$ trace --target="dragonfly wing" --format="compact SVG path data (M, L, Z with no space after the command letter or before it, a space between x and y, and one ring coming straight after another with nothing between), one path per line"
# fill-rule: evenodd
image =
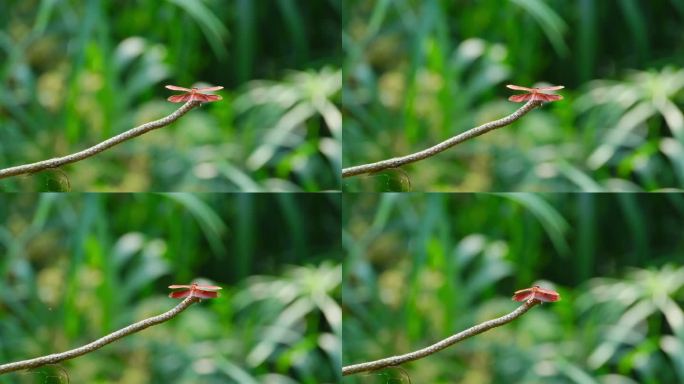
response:
M222 289L222 287L216 286L204 285L200 285L196 287L198 288L196 289L207 291L217 291Z
M190 94L182 94L180 95L174 95L167 98L168 101L176 103L186 102L187 101L191 98Z
M218 95L209 95L198 93L196 93L192 99L197 101L204 102L210 102L217 101L222 99L222 97Z
M548 290L540 289L538 289L535 293L535 299L536 299L543 302L555 302L560 300L560 296L557 292Z
M517 90L525 91L529 92L533 92L536 90L532 88L531 88L514 85L509 85L506 85L507 88Z
M538 100L546 102L551 102L561 100L564 98L560 95L550 94L537 93L534 100Z
M559 90L564 88L564 86L560 85L562 86L557 86L543 87L537 88L537 90L544 91L552 91Z
M528 288L529 289L520 290L515 292L513 298L512 296L512 300L519 302L527 301L533 294L532 289Z
M222 97L219 95L203 95L205 100L205 102L210 102L222 100Z
M205 95L200 93L195 93L193 97L193 100L203 102L208 102L208 98L206 97L209 95Z
M529 93L525 94L522 94L510 96L508 99L509 101L518 102L524 102L530 100L533 96L535 94Z
M189 296L192 291L190 290L182 290L184 291L179 291L171 292L169 295L170 298L184 298Z
M207 92L216 91L220 90L224 88L223 86L213 86L215 87L198 88L197 91L200 92Z
M171 90L180 91L191 92L191 89L186 88L172 85L167 85L164 87Z

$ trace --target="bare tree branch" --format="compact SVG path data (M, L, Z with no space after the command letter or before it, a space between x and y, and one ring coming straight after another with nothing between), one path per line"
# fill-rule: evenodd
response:
M190 296L184 300L172 309L162 314L142 320L105 336L86 345L67 351L31 359L0 365L0 375L6 373L19 370L39 367L48 364L53 364L92 352L114 341L149 327L166 321L171 319L186 309L194 303L199 301L198 297Z
M361 174L372 173L392 168L397 168L404 165L431 157L456 145L495 129L511 124L530 111L544 103L541 101L532 99L525 104L513 113L501 119L493 121L471 129L424 150L408 155L389 159L367 164L344 168L342 172L342 177L349 177Z
M79 161L95 155L109 148L150 131L170 124L182 116L195 107L202 103L198 101L188 101L173 113L163 118L136 127L115 136L91 147L76 153L60 157L3 169L0 169L0 179L23 174L33 173L47 169L59 167L63 165Z
M389 367L397 366L404 363L426 357L465 339L471 337L507 323L517 318L541 302L534 299L530 299L524 303L511 313L495 319L490 320L448 337L434 344L416 351L369 362L362 363L346 366L342 368L342 375L348 375L368 371L373 371Z

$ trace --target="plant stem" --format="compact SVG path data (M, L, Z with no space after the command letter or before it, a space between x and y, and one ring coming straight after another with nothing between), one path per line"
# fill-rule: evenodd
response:
M421 151L401 157L397 157L372 163L345 168L342 170L342 177L349 177L362 174L378 172L387 169L394 168L431 157L456 145L500 127L508 125L512 123L533 109L543 104L543 102L535 100L530 100L525 104L513 113L501 119L493 121L471 129L445 140L440 143Z
M79 161L95 155L109 148L150 131L170 124L201 103L197 101L189 101L171 114L155 121L149 122L124 132L82 151L61 157L41 161L33 163L16 166L4 169L0 169L0 179L18 175L38 172L47 169L59 167L63 165Z
M346 366L342 368L342 375L348 375L368 371L373 371L389 367L397 366L404 363L426 357L463 340L507 323L521 316L534 306L541 302L531 298L512 312L501 317L487 321L456 334L448 337L436 343L422 349L404 354L390 357L368 362Z
M83 346L68 351L42 356L37 358L9 363L0 365L0 374L8 373L13 371L38 367L49 364L53 364L85 354L92 352L114 341L154 325L170 320L194 303L199 301L198 298L190 296L184 300L172 309L162 314L142 320L112 333Z

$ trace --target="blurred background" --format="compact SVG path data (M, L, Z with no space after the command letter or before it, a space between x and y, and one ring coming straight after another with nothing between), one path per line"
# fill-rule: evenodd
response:
M0 383L67 383L95 383L331 383L339 381L341 356L341 309L340 196L321 194L199 194L78 194L0 195L0 329L0 363L5 363L59 352L78 347L139 320L165 312L180 302L167 297L170 284L187 284L198 278L223 287L220 297L195 304L171 320L122 339L86 355L52 366L0 375Z
M343 276L343 366L414 351L480 323L509 313L521 304L511 301L512 292L537 284L560 292L562 301L537 306L513 322L468 339L436 354L392 369L343 377L343 383L409 383L453 383L684 383L684 195L678 194L412 194L346 194L343 203L343 246L345 254Z
M563 85L567 88L559 92L566 99L537 109L513 124L460 145L434 157L392 171L343 179L344 190L489 191L636 191L684 187L684 36L680 29L684 19L684 0L640 1L481 0L473 1L350 0L344 2L343 40L344 167L373 162L422 150L468 129L512 113L520 105L506 100L516 92L504 88L506 83L524 86Z
M164 85L193 86L223 85L223 100L194 110L174 124L132 140L89 159L54 170L0 181L0 190L149 191L311 191L339 189L341 114L339 110L341 87L341 4L340 0L306 1L196 0L87 1L13 0L0 2L0 75L3 87L0 105L0 169L77 152L140 124L166 116L180 106L164 100L175 92L164 89Z

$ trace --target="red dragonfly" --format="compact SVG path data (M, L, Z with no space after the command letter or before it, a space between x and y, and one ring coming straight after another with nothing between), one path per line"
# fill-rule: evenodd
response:
M538 286L532 286L534 287L516 291L513 295L512 300L519 302L527 301L533 299L543 302L555 302L560 300L560 296L558 292L551 290L543 289Z
M218 297L218 292L223 287L206 285L201 285L194 283L190 285L172 285L168 287L171 289L181 289L183 290L171 292L169 295L170 298L185 298L191 296L203 299L215 298Z
M168 89L178 91L182 91L187 92L182 94L170 96L167 100L176 103L180 103L190 101L211 102L221 100L223 98L219 95L212 95L204 94L203 92L217 91L224 88L222 86L218 86L203 88L192 88L190 89L182 87L171 85L164 86Z
M507 88L515 90L519 90L529 92L529 93L514 95L508 98L509 101L518 102L524 102L529 100L533 100L547 102L562 100L563 96L555 94L548 94L543 91L552 91L559 90L564 88L564 86L557 86L534 88L530 88L514 85L507 85Z

